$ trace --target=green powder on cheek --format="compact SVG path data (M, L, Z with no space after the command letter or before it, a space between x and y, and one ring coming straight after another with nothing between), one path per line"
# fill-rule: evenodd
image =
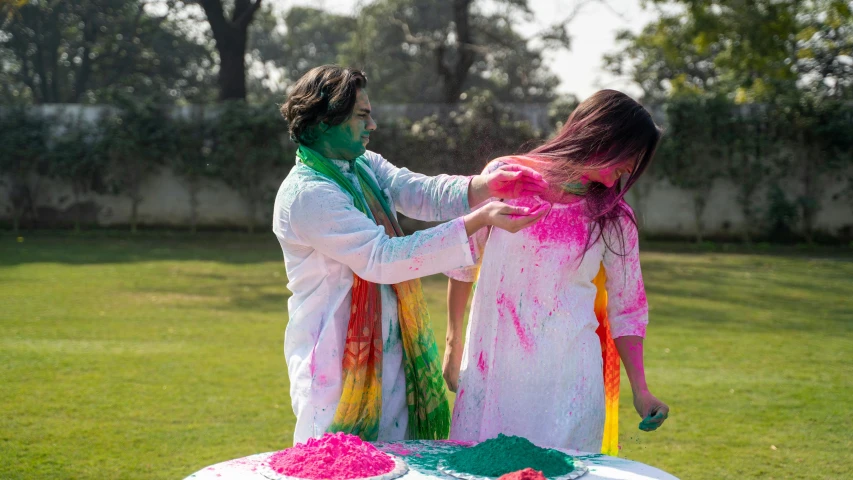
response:
M528 468L540 471L547 477L560 476L568 474L574 469L572 457L555 450L539 448L526 439L520 437L500 435L496 438L488 440L473 447L461 450L446 457L447 466L453 470L479 476L496 477Z

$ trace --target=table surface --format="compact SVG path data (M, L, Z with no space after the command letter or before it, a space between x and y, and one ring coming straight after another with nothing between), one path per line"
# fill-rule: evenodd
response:
M374 443L381 451L406 459L410 471L399 480L428 480L432 479L457 480L436 470L436 458L442 454L448 454L466 446L453 442L441 441L415 441ZM579 480L678 480L677 478L663 471L645 464L620 458L568 450L562 450L585 463L589 470ZM267 452L220 463L204 468L186 478L186 480L269 480L262 472L261 466L274 452Z

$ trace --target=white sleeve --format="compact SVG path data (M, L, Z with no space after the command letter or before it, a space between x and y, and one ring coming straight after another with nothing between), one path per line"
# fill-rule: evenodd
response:
M472 177L444 175L428 176L410 171L406 168L398 168L376 153L368 152L367 158L381 188L388 190L397 210L409 218L425 221L445 221L459 217L470 212L468 200L468 187Z
M488 237L492 227L484 227L473 234L469 239L469 245L474 261L473 265L463 267L444 272L445 275L452 279L465 282L476 282L478 278L480 268L482 264L483 254Z
M351 198L335 185L324 183L298 193L291 206L289 228L298 241L339 262L346 265L362 278L375 283L390 284L413 279L472 264L473 260L463 220L459 219L404 237L389 237L383 228L354 207Z
M608 229L607 242L615 253L606 247L603 260L606 276L606 288L608 295L608 303L607 310L613 338L630 335L645 337L646 327L648 323L648 305L640 266L638 232L633 222L627 217L620 217L619 221L622 234L620 240L619 229L614 227Z

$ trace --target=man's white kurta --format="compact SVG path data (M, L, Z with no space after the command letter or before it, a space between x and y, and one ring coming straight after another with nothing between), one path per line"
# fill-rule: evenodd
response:
M342 391L342 356L350 314L353 273L368 281L381 284L383 353L382 372L382 413L379 429L379 440L401 440L406 438L408 422L403 355L395 294L391 284L474 264L462 216L469 212L468 197L469 177L441 175L430 177L397 168L378 154L369 151L365 154L371 171L390 204L409 218L427 221L456 220L404 237L391 238L372 220L355 208L352 197L333 182L298 161L279 189L275 203L273 229L282 247L291 295L288 301L289 322L286 329L284 349L289 375L292 406L297 418L294 443L324 434L332 422ZM358 189L357 180L349 162L333 160Z

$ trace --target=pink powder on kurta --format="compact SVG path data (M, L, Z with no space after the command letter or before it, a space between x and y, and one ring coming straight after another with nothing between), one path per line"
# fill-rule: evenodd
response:
M392 458L356 436L342 433L328 434L319 439L309 439L305 444L298 444L291 448L273 454L268 461L271 468L279 474L306 479L341 480L378 476L389 472L394 469L395 464Z
M536 240L538 244L549 243L555 243L585 245L588 233L588 222L584 212L584 205L582 201L574 204L562 205L558 208L552 208L547 216L525 230L526 234Z
M481 373L486 373L487 368L484 357L484 352L481 351L478 359L477 366Z
M496 303L501 307L500 311L501 317L504 310L507 311L511 317L521 346L527 351L531 351L533 348L533 341L529 337L521 322L521 320L514 304L505 294L501 294Z

